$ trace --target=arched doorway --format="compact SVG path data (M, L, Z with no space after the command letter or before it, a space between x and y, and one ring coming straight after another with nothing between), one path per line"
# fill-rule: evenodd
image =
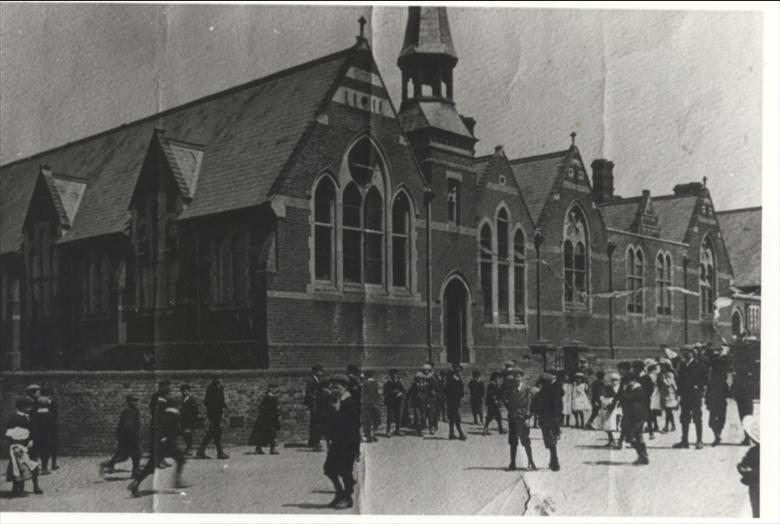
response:
M467 322L468 292L463 282L457 278L452 278L446 286L443 296L443 303L444 307L443 316L444 343L446 348L447 362L452 363L470 362L470 356L467 337Z
M736 337L740 335L743 331L742 315L740 309L735 309L732 315L732 335Z

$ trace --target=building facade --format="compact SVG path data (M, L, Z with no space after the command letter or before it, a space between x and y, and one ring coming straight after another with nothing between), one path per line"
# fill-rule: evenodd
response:
M109 369L302 368L319 362L337 367L350 362L372 367L417 365L424 360L486 365L529 355L535 347L572 348L607 357L640 356L662 344L718 340L731 330L731 311L716 311L717 298L730 296L734 272L705 181L680 184L669 195L622 198L614 195L614 165L606 159L592 159L589 170L577 147L574 133L567 148L525 158L509 159L499 145L491 155L475 157L476 120L457 113L453 72L458 60L444 7L412 7L398 64L403 79L400 107L394 107L365 38L340 52L0 167L0 252L2 369Z

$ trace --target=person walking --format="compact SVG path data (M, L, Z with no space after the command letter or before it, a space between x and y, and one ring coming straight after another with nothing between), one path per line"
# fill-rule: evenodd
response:
M403 384L398 377L398 371L392 368L389 372L389 378L385 383L383 387L383 398L386 409L386 415L387 427L386 436L391 437L391 426L394 422L396 429L392 434L399 436L401 435L400 429L402 405L404 397L405 391Z
M185 443L185 455L190 455L192 452L194 432L198 417L198 407L197 402L191 393L191 387L187 384L180 385L180 391L182 398L182 403L180 411L182 435Z
M178 438L181 432L179 407L181 403L180 395L174 393L167 396L167 404L159 419L159 429L156 433L157 442L155 444L158 460L162 460L167 457L173 458L176 462L175 479L174 486L182 487L181 474L186 460L183 452L178 445ZM139 473L135 475L128 488L134 497L140 496L138 489L143 480L154 473L157 464L151 459Z
M323 368L321 365L316 365L311 368L311 376L307 379L304 394L304 404L309 412L309 422L308 441L307 446L314 451L322 451L321 443L322 433L322 413L327 402L327 395L324 390L324 386L322 382Z
M413 413L413 424L418 436L422 437L424 427L428 426L431 436L436 430L436 424L433 404L434 402L434 394L433 387L424 372L420 371L415 376L415 380L409 390L410 405Z
M557 452L557 442L560 431L560 425L562 409L562 397L558 388L553 386L554 376L544 373L539 382L540 388L533 399L533 410L538 416L538 423L541 430L544 444L550 453L550 461L549 466L552 471L559 471L560 467L559 458Z
M516 470L516 459L518 444L522 445L525 451L527 459L527 468L530 472L536 469L533 457L530 438L530 429L528 425L528 420L531 415L531 406L533 398L532 390L525 382L525 376L522 370L513 368L509 377L504 381L507 386L505 399L507 410L508 436L508 442L510 449L510 463L507 469L511 471Z
M741 482L747 486L753 517L760 518L760 423L758 417L751 415L747 415L742 421L743 426L748 437L753 445L747 452L741 461L736 467L741 476Z
M680 417L682 431L681 440L672 447L679 449L687 449L689 445L689 427L692 420L694 424L696 433L696 449L703 449L702 436L702 394L706 379L706 372L701 362L694 358L694 349L690 346L682 346L682 360L677 371L681 410Z
M50 409L51 401L47 396L38 396L33 404L34 407L30 414L30 430L33 443L31 451L31 457L35 460L40 460L41 464L41 475L50 475L49 462L51 455L51 451L53 447L54 427L55 423Z
M636 450L638 457L634 464L643 465L649 464L647 449L643 439L644 428L648 419L649 403L646 391L640 382L640 376L633 370L627 376L627 387L624 391L621 398L621 406L623 414L622 422L626 438Z
M621 430L619 420L622 416L622 412L617 400L617 394L621 386L621 378L619 374L615 373L611 373L608 378L608 383L601 388L602 393L599 402L600 408L598 416L594 421L594 427L607 433L608 440L606 447L613 448L618 447L612 433Z
M730 365L728 357L722 353L722 348L714 348L709 361L707 386L705 398L705 402L709 413L708 424L714 435L714 439L711 446L715 447L721 443L721 434L724 427L727 407L727 396L728 390L727 381L727 377Z
M278 385L272 382L268 387L259 407L258 414L248 441L249 445L254 446L257 454L264 454L262 447L269 446L269 455L277 455L276 446L276 438L277 432L281 429L280 422L278 391Z
M336 374L331 379L332 402L326 409L326 416L324 422L325 436L328 442L328 448L326 460L324 466L324 473L334 485L335 495L329 506L335 509L346 509L353 506L352 494L356 483L353 474L354 465L359 453L360 443L360 405L348 390L349 378L342 374Z
M498 382L500 375L497 371L490 374L490 381L487 386L487 391L485 401L487 412L483 431L483 435L490 435L489 425L492 420L496 420L500 434L504 433L500 408L500 386Z
M461 370L461 366L457 364L453 364L451 373L448 374L443 390L443 394L446 401L446 413L449 426L449 439L453 440L457 438L461 440L466 440L466 436L461 427L460 405L463 397L465 388L460 375ZM455 436L455 428L458 432L458 437Z
M201 459L206 459L211 458L206 455L205 451L208 444L213 440L216 446L218 459L226 459L230 457L224 452L221 439L222 435L222 420L224 412L227 410L224 393L224 388L218 375L213 375L211 383L207 387L204 402L206 410L208 425L207 431L197 451L196 456Z
M129 458L132 464L131 478L135 478L139 471L140 460L141 456L140 443L140 421L139 400L137 396L130 394L125 397L126 407L121 411L115 435L117 440L117 447L113 456L107 461L100 463L100 474L113 473L116 464L125 461Z
M481 379L481 373L476 370L472 372L472 377L468 384L470 404L474 425L480 425L484 424L484 420L482 407L485 395L485 386Z
M48 406L51 423L49 430L49 436L48 441L49 447L48 451L51 461L51 471L59 470L58 459L59 440L58 436L59 416L58 406L52 389L48 388L40 388L40 395L48 398L49 402Z

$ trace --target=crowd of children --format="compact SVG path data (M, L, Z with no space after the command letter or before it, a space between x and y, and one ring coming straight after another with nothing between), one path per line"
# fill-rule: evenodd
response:
M637 451L636 465L650 463L643 434L652 440L656 432L676 431L675 411L680 409L682 439L674 448L688 447L689 424L695 423L697 449L701 449L701 401L706 400L715 447L721 442L727 395L736 400L745 429L744 445L756 444L737 468L750 489L751 502L758 497L758 428L752 413L751 377L734 371L726 349L683 346L679 353L664 347L661 357L617 363L617 372L591 371L544 373L531 386L515 361L507 361L503 371L492 371L486 384L479 371L473 371L469 383L464 385L459 364L444 372L436 371L432 362L425 362L407 389L394 369L381 386L371 370L361 374L356 366L348 366L347 373L325 378L322 366L314 367L303 398L311 413L309 446L319 451L324 437L328 451L324 470L337 492L331 507L350 508L355 481L351 472L362 442L376 442L384 407L387 437L402 436L401 427L408 427L418 436L437 433L439 421L448 423L450 440L467 438L461 426L461 405L467 391L473 423L487 436L494 420L503 435L506 420L510 453L509 470L515 470L518 445L526 450L527 470L536 470L529 438L530 427L540 428L544 444L550 453L549 470L561 469L557 447L562 427L606 431L608 447L621 448L625 442ZM143 470L140 466L142 437L138 396L128 394L116 428L117 449L110 459L100 464L100 474L112 473L116 464L130 459L132 464L130 491L137 496L140 483L159 467L167 467L166 458L175 459L177 484L187 455L192 455L194 433L199 420L199 404L185 383L174 393L170 380L161 381L150 402L149 457ZM39 385L28 386L27 396L16 401L17 413L7 421L5 435L10 457L6 477L13 485L12 495L21 494L28 479L37 495L42 493L38 477L57 469L57 407L50 395L43 394ZM276 434L281 429L278 385L268 384L247 442L260 454L277 455ZM228 458L221 446L221 419L226 407L223 388L218 376L213 377L203 402L209 419L207 432L195 456L206 459L205 447L214 438L220 459ZM664 427L660 430L657 417L664 415ZM184 449L179 448L179 436L184 440Z

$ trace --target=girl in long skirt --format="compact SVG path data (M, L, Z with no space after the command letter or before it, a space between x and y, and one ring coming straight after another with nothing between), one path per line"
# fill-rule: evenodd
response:
M575 427L580 428L584 428L585 424L584 412L593 410L589 397L589 388L585 376L581 373L577 373L575 376L575 383L572 394L572 410L575 420Z
M262 449L265 445L269 447L269 454L274 455L278 454L275 441L278 429L280 431L279 411L278 388L276 384L270 384L265 395L260 404L258 416L249 439L249 444L255 446L255 449L258 454L264 454Z

